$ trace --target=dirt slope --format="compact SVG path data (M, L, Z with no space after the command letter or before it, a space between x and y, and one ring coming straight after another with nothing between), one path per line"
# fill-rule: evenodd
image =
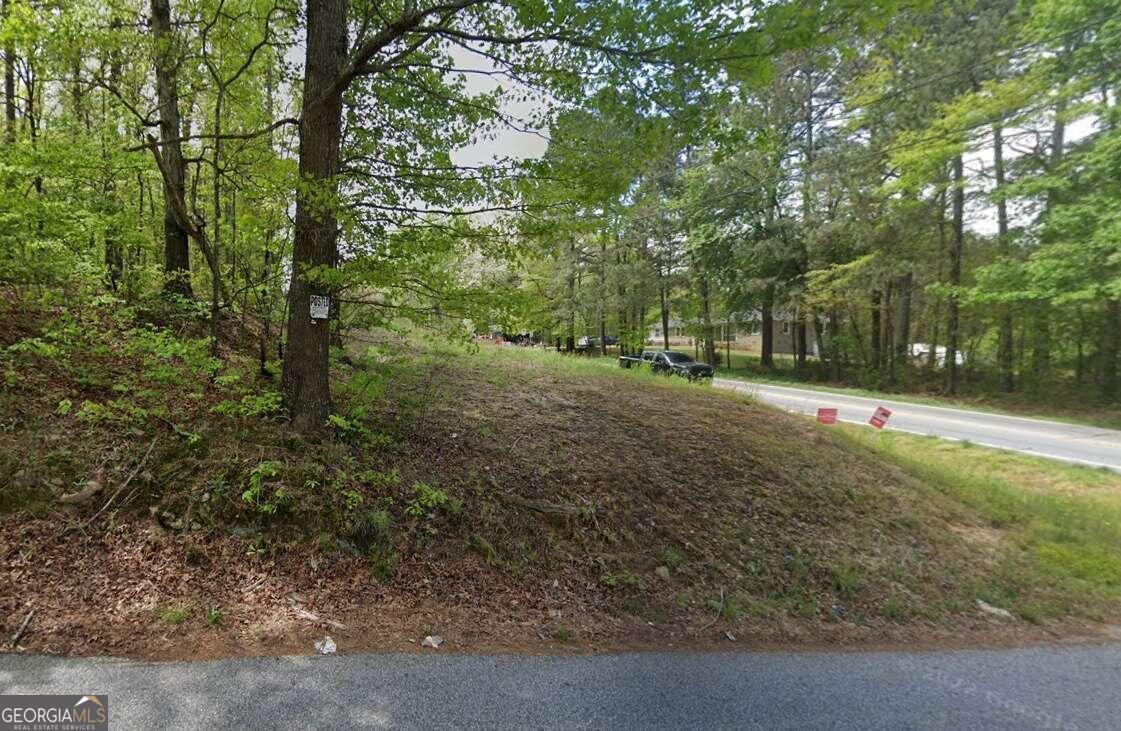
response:
M267 383L254 383L252 365L232 353L197 386L183 369L197 368L196 353L164 344L140 347L119 329L115 338L43 339L62 353L8 352L6 367L20 369L3 391L6 425L0 436L4 515L0 519L0 611L6 636L35 610L21 645L28 650L166 657L311 651L311 641L329 632L342 648L410 648L428 633L442 634L449 648L569 648L928 643L1017 642L1097 632L1098 625L1075 616L1042 627L979 612L975 601L1002 580L994 568L1007 559L999 535L962 508L815 425L705 388L663 381L544 353L488 348L476 353L385 340L338 369L334 433L295 439L267 402ZM94 479L103 489L84 504L65 510L58 500ZM152 372L154 359L182 377Z

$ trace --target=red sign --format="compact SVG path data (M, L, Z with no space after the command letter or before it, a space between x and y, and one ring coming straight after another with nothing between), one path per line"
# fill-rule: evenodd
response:
M817 421L823 424L835 424L837 420L838 409L834 408L823 408L825 407L817 409Z
M876 409L869 422L872 426L878 429L882 429L886 425L887 421L892 414L891 410L879 405Z

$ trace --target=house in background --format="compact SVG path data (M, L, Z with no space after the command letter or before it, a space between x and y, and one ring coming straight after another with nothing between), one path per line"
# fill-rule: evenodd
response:
M715 339L720 346L751 353L760 353L762 349L761 316L757 310L743 313L735 313L727 320L713 320ZM669 343L671 347L696 347L701 338L698 334L702 326L699 320L686 320L671 318L669 322ZM773 344L775 353L793 355L795 351L792 318L786 312L775 312L774 317L774 327ZM657 347L663 345L662 327L659 320L648 331L646 341L648 345ZM812 357L819 357L816 339L810 334L806 352Z

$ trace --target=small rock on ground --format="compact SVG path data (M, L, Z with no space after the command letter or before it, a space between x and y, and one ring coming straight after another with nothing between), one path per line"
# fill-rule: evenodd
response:
M977 605L983 612L1004 619L1014 619L1012 613L1005 609L993 606L981 600L977 600Z

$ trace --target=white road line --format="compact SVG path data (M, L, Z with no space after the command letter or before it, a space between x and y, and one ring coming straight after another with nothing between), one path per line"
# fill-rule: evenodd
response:
M835 392L795 388L716 378L713 382L717 387L745 392L789 412L812 416L819 406L838 406L838 421L856 424L867 424L867 419L844 414L843 410L867 409L869 417L876 405L884 405L894 412L886 428L890 430L957 441L967 441L976 445L1065 462L1121 472L1121 431L983 412L847 395Z

